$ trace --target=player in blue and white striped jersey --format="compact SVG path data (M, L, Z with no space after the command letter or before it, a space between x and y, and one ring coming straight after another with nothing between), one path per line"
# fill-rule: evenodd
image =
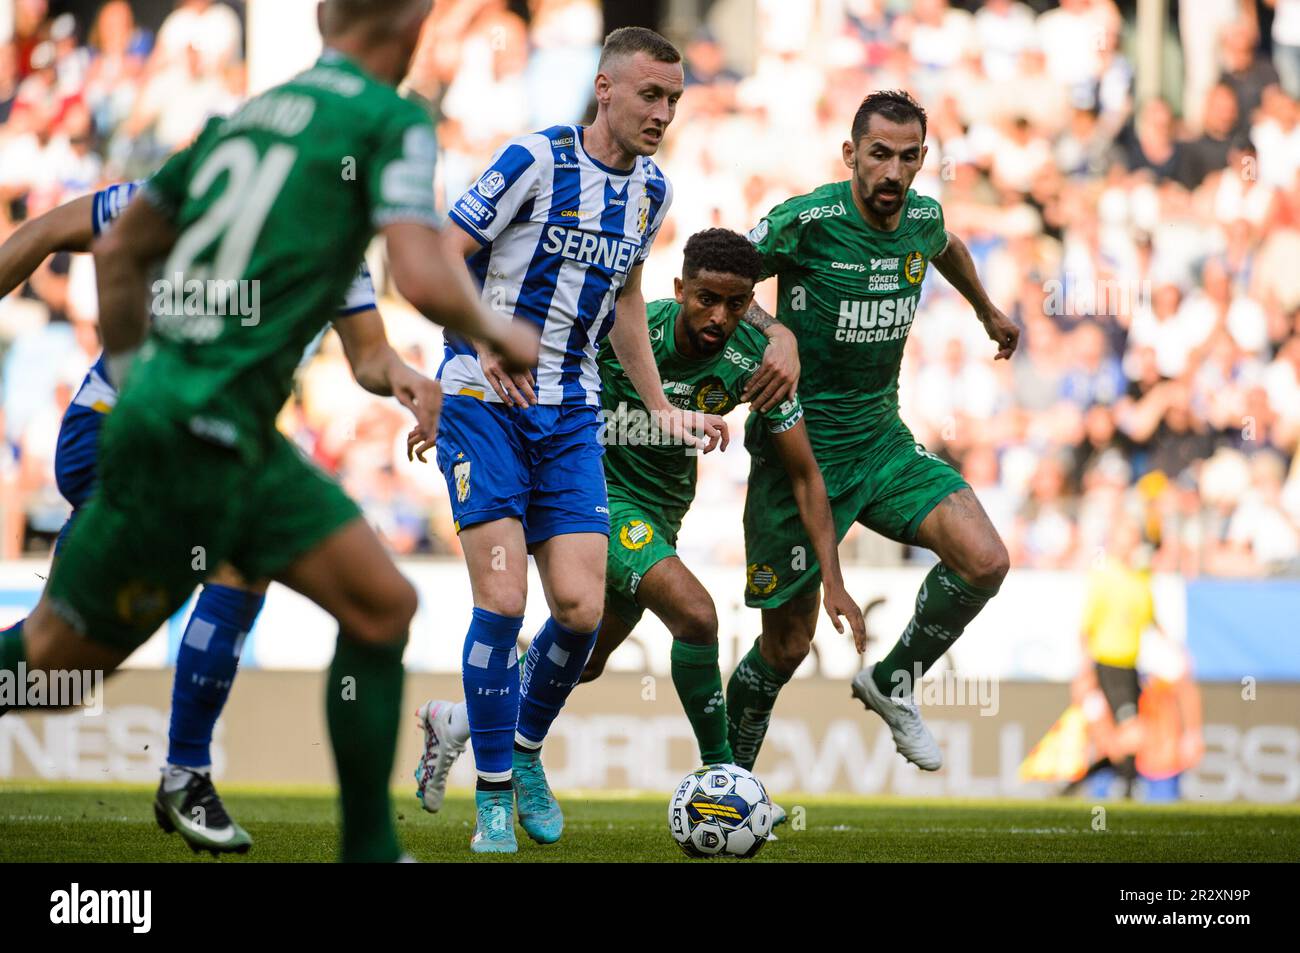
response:
M673 409L664 394L649 342L641 269L671 205L672 188L653 160L684 88L680 55L670 42L647 28L616 29L606 40L594 84L598 111L592 126L557 126L512 140L498 151L476 183L451 206L449 216L463 231L458 244L487 304L537 328L541 338L539 363L532 373L511 376L471 341L449 336L440 378L445 398L437 449L472 583L475 607L464 645L463 674L470 734L476 762L478 821L471 846L475 852L515 852L514 804L526 833L540 844L556 841L564 819L541 770L540 747L591 653L602 612L609 519L598 422L597 350L607 338L632 384L663 431L663 442L680 441L684 453L726 444L726 425L716 416ZM515 648L524 613L528 553L535 557L551 616L531 643L520 682ZM422 803L436 811L439 752L447 737L436 722L450 706L425 705L420 711L427 747L416 773Z
M590 155L585 143L587 131L579 126L558 126L512 140L495 155L487 171L451 208L448 215L480 245L467 260L474 278L491 304L535 325L542 338L536 378L536 403L547 405L574 403L598 404L599 380L595 365L596 349L614 326L616 297L635 269L644 262L672 201L671 185L649 155L636 156L628 169L611 168ZM490 402L503 399L488 383L472 344L452 336L448 342L448 357L440 375L446 395L475 392Z
M212 784L210 744L214 726L227 700L243 644L263 605L267 582L243 580L230 566L217 567L201 589L178 650L169 733L169 749L155 803L155 813L164 831L177 830L192 848L221 852L246 852L252 839L227 813ZM424 423L435 424L441 395L438 385L404 364L388 343L369 274L363 263L337 311L335 324L358 382L372 393L395 396ZM58 207L24 224L0 248L0 298L12 291L34 272L49 254L60 251L83 252L118 219L142 183L130 182L111 186ZM104 419L117 402L117 392L102 354L91 368L64 415L59 432L55 463L56 483L73 510L56 543L55 554L81 508L90 500L97 482L99 433Z

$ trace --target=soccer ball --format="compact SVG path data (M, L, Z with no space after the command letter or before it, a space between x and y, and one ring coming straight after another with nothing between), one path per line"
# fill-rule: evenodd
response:
M684 852L691 857L727 856L747 858L755 855L767 840L772 828L773 814L771 802L760 780L749 771L733 764L718 764L698 769L685 777L677 787L669 805L668 819L671 836Z

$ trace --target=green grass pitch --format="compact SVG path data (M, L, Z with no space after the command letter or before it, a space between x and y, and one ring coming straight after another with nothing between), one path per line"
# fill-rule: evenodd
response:
M752 862L977 861L1292 861L1300 860L1300 806L1177 805L1150 806L1105 802L1105 830L1095 830L1097 805L1087 801L973 801L839 798L785 796L781 801L793 818ZM0 783L0 862L30 861L129 862L181 861L216 862L206 854L194 855L177 835L164 835L152 821L152 789L145 787ZM689 861L669 839L666 818L667 796L560 793L566 816L565 838L557 845L536 846L517 828L521 851L513 857L474 858L477 862ZM334 794L326 789L221 788L227 808L254 836L253 850L244 857L223 856L221 863L333 860L337 834ZM405 848L420 862L468 861L473 818L469 792L451 792L440 815L425 814L409 789L394 793Z

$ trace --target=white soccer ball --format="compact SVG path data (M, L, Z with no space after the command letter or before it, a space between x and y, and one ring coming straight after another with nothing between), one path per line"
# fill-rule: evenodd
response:
M705 766L686 776L677 787L670 802L668 816L670 833L682 850L691 857L727 856L752 857L760 850L771 832L773 815L771 802L760 780L748 770L732 764Z

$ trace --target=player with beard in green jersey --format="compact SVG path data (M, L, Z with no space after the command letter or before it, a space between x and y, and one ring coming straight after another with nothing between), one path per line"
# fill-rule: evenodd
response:
M946 231L940 203L909 189L925 158L925 111L905 92L876 92L862 102L842 154L852 177L778 204L749 234L764 262L764 275L778 277L777 318L797 335L802 372L800 387L811 442L825 480L840 539L855 521L893 540L933 550L941 559L921 584L912 619L886 658L853 678L853 694L884 718L902 755L927 771L942 766L940 748L918 714L912 696L914 683L947 649L999 588L1009 566L1006 549L973 493L955 469L920 445L899 417L898 382L903 350L917 313L922 283L931 262L972 306L1003 360L1012 356L1020 332L987 297L965 244ZM745 440L752 457L746 508L747 604L762 609L762 633L730 679L727 696L731 745L738 765L753 767L778 693L808 653L815 628L820 569L791 556L807 551L807 539L768 433L751 418ZM755 305L749 320L761 327L766 316Z

